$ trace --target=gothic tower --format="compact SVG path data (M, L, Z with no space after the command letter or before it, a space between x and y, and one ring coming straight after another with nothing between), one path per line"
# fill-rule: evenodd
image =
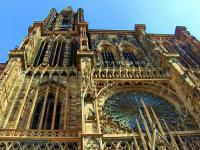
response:
M74 150L79 149L98 150L103 149L107 150L156 149L172 149L181 150L191 149L195 150L200 148L200 72L199 68L200 62L200 42L182 26L176 27L175 34L151 34L146 32L146 26L142 24L136 24L134 30L114 30L88 29L88 24L84 19L84 10L80 8L75 12L70 6L58 13L55 9L51 9L49 15L42 21L35 22L28 30L28 34L19 46L10 52L8 62L0 65L0 149L11 149L38 150L43 149Z

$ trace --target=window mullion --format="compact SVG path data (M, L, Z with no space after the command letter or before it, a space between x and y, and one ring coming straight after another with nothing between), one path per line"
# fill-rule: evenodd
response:
M52 100L52 99L49 100L48 98L45 110L46 113L44 114L43 125L42 129L47 129L47 125L49 112L50 107Z
M43 128L42 127L42 125L44 117L45 110L48 96L50 87L50 85L48 84L45 95L45 98L44 103L42 108L42 112L40 120L39 129Z
M40 61L41 57L41 56L43 52L44 48L46 44L46 41L45 41L41 43L42 45L41 44L42 48L40 52L39 51L40 54L38 59L36 65L39 65L39 63L41 60Z
M62 40L58 51L58 57L56 65L59 65L60 56L62 49L63 43Z
M54 50L53 59L51 63L51 65L53 65L55 60L56 53L58 45L58 43L60 42L56 41L56 46Z
M56 115L56 111L58 99L59 88L59 84L56 89L56 93L54 105L53 111L52 122L51 126L51 130L54 130L55 121Z
M43 76L41 76L38 82L38 86L36 90L32 105L28 120L27 122L26 129L29 129L30 127L31 122L32 118L36 103L38 97L39 89L40 80L41 80Z

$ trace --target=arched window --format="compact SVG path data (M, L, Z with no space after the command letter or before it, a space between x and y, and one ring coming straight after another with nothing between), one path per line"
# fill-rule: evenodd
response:
M133 66L138 67L138 61L136 57L133 52L127 51L123 51L123 55L125 60L129 61L129 62L133 64L131 65L135 65Z
M63 30L67 29L68 27L68 23L69 23L67 18L65 17L64 17L61 24L60 29Z
M61 99L60 97L57 97L57 101L55 95L53 93L49 93L46 102L44 97L41 98L36 105L35 109L31 126L31 129L58 129L60 128L60 124L61 108L62 104ZM39 127L41 123L43 124L41 125L43 126Z
M113 55L112 51L108 51L106 50L102 52L102 57L104 66L107 67L107 66L110 67L117 66L114 55Z
M45 54L47 50L48 46L49 43L45 41L42 41L42 42L38 51L34 62L34 66L38 66L38 65L42 64Z

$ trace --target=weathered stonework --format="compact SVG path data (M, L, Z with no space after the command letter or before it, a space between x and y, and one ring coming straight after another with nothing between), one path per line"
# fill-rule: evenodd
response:
M146 32L146 26L142 24L136 24L134 30L103 30L89 29L88 24L84 19L83 9L78 9L76 13L70 6L58 13L55 8L51 10L47 18L40 22L36 22L29 28L28 33L19 47L9 52L9 61L5 64L0 64L0 149L90 149L146 149L200 149L200 72L199 68L200 62L200 42L188 33L185 27L178 26L174 34L150 34Z

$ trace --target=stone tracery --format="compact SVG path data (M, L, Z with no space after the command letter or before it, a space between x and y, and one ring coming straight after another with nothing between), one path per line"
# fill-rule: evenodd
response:
M177 27L175 34L168 35L152 34L146 33L146 25L136 25L134 31L128 30L100 30L88 29L88 24L84 19L83 9L78 9L76 13L72 8L68 7L59 13L53 8L47 18L42 22L35 22L33 26L29 28L29 34L19 46L9 53L9 61L0 73L0 128L0 149L7 149L119 149L178 149L197 149L199 145L200 125L199 81L200 77L198 65L200 43L186 31L185 27Z
M142 122L140 116L139 110L143 112L144 111L142 107L142 102L143 100L149 110L152 107L157 115L159 116L159 120L163 125L165 123L161 120L164 119L171 128L178 130L185 129L189 129L192 127L190 123L190 126L184 126L184 123L187 117L187 112L185 116L182 108L176 108L171 104L165 100L154 95L153 95L146 93L142 93L138 92L134 93L130 92L126 92L124 93L119 93L112 96L107 99L102 109L102 110L107 117L108 118L112 118L114 122L119 123L120 123L126 128L133 128L134 130L137 128L135 120L137 119L140 122ZM193 125L194 127L198 128L197 125Z

